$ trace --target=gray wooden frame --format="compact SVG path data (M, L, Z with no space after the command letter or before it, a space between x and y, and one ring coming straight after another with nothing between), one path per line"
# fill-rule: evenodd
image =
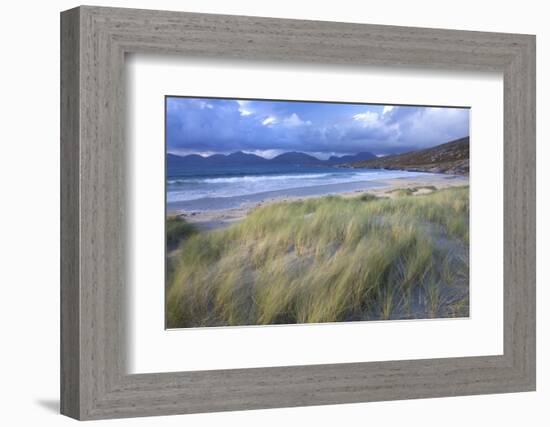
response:
M61 13L61 413L79 419L93 419L284 407L490 393L529 391L535 389L535 36L507 34L218 15L92 7L85 6ZM187 372L128 375L125 369L125 290L126 266L124 98L124 54L136 52L177 54L187 56L256 59L318 64L412 66L456 70L490 70L504 73L504 355L494 356Z

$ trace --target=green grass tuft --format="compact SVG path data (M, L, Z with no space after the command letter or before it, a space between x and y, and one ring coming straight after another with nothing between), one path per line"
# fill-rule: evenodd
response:
M357 199L362 201L365 202L369 202L378 199L378 197L372 194L368 193L364 193L364 194L359 195Z
M187 222L183 219L179 217L175 216L169 216L166 220L166 243L169 249L173 249L179 245L181 241L197 232L197 230L195 226Z

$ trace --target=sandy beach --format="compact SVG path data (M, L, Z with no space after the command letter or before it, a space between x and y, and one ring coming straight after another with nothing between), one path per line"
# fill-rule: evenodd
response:
M201 203L194 201L192 205L188 203L170 204L167 209L167 214L184 218L188 222L194 224L197 228L204 231L224 228L241 220L247 216L249 212L255 208L277 202L297 200L315 197L322 197L328 195L338 195L344 197L355 197L365 194L371 194L377 197L395 197L397 189L413 190L412 195L429 194L434 188L439 189L469 185L469 176L437 174L424 174L416 177L399 178L376 181L353 182L348 184L329 185L260 193L252 197L240 198L232 198L233 207L226 207L228 202L224 200L224 208L217 208L215 200L206 200Z

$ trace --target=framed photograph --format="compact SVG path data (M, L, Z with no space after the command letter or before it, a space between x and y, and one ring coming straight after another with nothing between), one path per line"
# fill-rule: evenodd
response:
M535 36L527 35L367 25L83 6L61 13L61 202L61 412L76 419L98 419L526 391L535 390Z
M469 108L384 105L299 101L184 97L167 96L165 105L166 125L166 327L171 328L289 324L411 319L469 317Z

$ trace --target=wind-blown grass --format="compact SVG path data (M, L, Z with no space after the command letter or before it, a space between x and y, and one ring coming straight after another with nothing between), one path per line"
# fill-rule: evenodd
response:
M468 272L469 208L468 187L434 191L426 195L404 195L395 199L374 199L370 197L345 198L332 196L272 204L256 209L241 222L222 230L192 234L184 239L173 265L167 296L167 327L185 327L323 322L362 320L468 316Z

